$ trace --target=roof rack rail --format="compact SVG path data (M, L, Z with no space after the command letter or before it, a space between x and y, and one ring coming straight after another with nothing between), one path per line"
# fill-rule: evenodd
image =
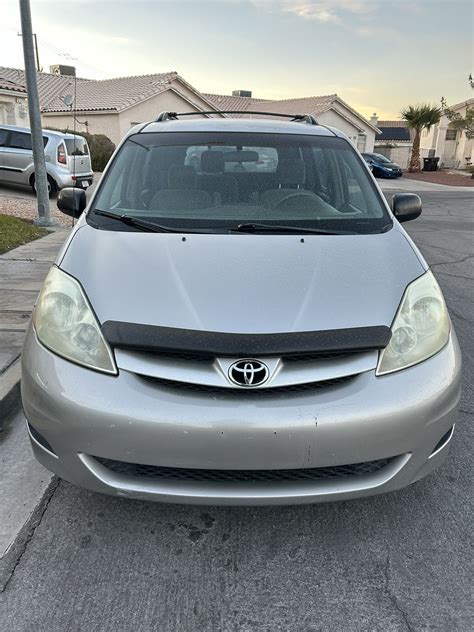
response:
M256 115L288 118L295 122L301 122L313 125L317 125L319 124L316 118L310 114L289 114L269 112L257 111L221 110L217 110L215 111L183 112L182 113L165 111L160 113L155 122L162 122L170 120L177 120L181 117L186 116L207 115L216 114L238 114L243 116L248 115Z

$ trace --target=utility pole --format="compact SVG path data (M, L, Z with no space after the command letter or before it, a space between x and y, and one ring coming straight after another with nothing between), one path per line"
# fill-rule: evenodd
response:
M41 68L40 65L38 48L37 37L36 33L33 33L34 41L35 52L36 66L37 72L41 72Z
M41 117L37 83L30 4L30 0L19 0L20 8L25 69L31 133L34 165L35 169L35 185L38 207L38 219L34 220L35 225L52 226L57 223L50 217L49 197L43 139L42 134Z

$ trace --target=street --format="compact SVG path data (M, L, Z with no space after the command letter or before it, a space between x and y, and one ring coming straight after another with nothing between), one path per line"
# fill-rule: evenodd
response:
M431 266L445 294L463 354L463 391L458 422L447 462L431 476L403 490L387 495L341 503L287 507L208 507L155 504L96 495L54 478L6 575L0 599L0 629L10 632L117 631L299 631L466 631L472 628L472 488L471 457L473 408L474 302L473 193L451 189L420 193L424 205L422 218L405 225ZM395 189L385 192L389 200Z

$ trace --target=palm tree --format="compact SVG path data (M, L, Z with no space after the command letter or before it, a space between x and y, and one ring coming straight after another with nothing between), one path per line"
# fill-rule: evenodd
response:
M409 172L417 172L421 170L420 151L421 132L425 129L429 130L431 127L439 122L442 114L441 108L427 104L422 104L417 106L409 106L402 110L402 118L406 121L407 127L415 132L412 151L409 168Z

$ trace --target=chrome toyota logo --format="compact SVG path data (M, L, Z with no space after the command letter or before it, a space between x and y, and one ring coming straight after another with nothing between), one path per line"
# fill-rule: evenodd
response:
M230 380L235 384L245 387L254 387L259 386L268 380L270 372L266 364L257 360L249 360L241 360L234 363L229 367L228 375Z

